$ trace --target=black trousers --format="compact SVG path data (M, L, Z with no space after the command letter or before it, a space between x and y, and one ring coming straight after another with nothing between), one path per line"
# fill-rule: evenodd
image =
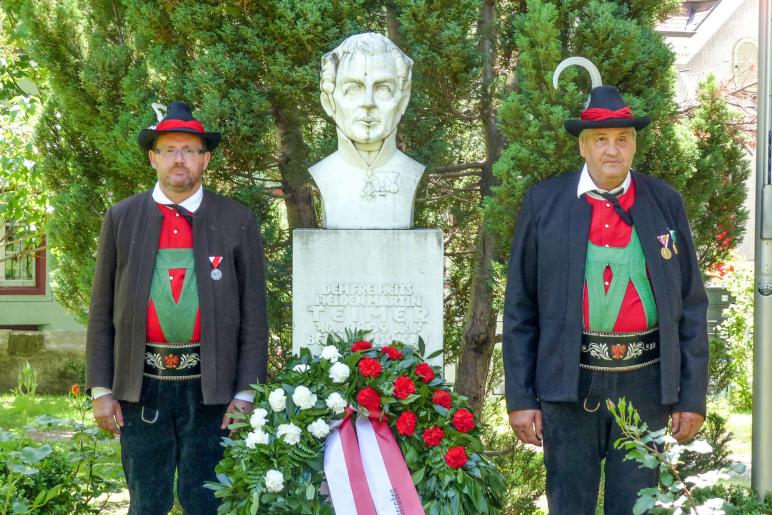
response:
M614 449L614 443L621 435L620 429L605 406L605 398L616 403L621 396L631 402L651 430L657 430L666 426L672 406L660 404L660 374L658 364L638 371L620 373L580 371L579 402L542 402L544 459L547 472L547 498L550 515L595 515L601 471L601 462L605 458L605 481L604 512L608 515L630 515L639 491L643 488L657 486L659 471L640 467L637 461L623 459L628 451ZM599 404L597 411L589 412Z
M220 428L227 405L203 405L200 380L178 381L161 381L144 378L140 403L120 402L125 422L120 436L122 462L130 496L130 515L167 515L172 508L175 471L178 475L177 494L185 514L196 515L215 515L219 504L211 490L204 488L204 481L215 481L215 466L222 457L221 437L229 433Z

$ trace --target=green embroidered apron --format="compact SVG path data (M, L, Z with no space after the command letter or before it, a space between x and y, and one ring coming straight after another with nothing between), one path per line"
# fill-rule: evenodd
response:
M629 282L632 282L641 300L645 315L647 329L656 326L657 322L656 304L646 272L646 260L635 228L633 228L630 243L625 247L605 247L588 243L585 276L588 294L589 314L589 329L595 331L612 332L617 320ZM606 266L610 266L614 275L607 293L604 287L604 274Z
M184 248L173 248L171 249L159 249L157 254L154 273L151 285L150 297L153 301L160 325L167 342L172 343L190 342L192 338L199 302L193 250ZM185 268L185 276L178 302L174 302L169 276L169 270L176 268Z

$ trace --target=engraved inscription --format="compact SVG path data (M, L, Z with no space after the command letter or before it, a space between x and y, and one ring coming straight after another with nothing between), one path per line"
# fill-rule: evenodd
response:
M344 334L346 328L351 329L356 328L370 331L369 336L376 345L386 345L396 340L415 345L422 334L428 322L429 314L422 297L416 294L414 286L408 283L392 282L384 283L344 282L335 282L324 285L314 297L314 303L307 305L314 328L311 344L323 345L329 332Z

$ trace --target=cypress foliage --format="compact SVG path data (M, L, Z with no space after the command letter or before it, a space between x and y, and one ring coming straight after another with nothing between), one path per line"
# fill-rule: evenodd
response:
M684 196L687 209L692 215L690 222L695 235L695 243L703 270L726 261L743 236L748 213L744 205L747 193L747 180L750 174L750 165L742 151L748 141L739 124L740 115L731 109L721 95L721 91L714 77L710 76L699 88L698 105L689 123L696 142L696 172L687 185L688 195Z

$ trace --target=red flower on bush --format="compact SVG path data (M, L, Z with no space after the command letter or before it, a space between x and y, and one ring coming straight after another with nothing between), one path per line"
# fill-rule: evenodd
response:
M71 393L74 397L75 396L79 395L80 391L79 385L77 384L73 384L71 387Z
M421 378L424 383L430 382L436 376L431 366L425 363L421 363L416 366L415 373Z
M369 411L377 411L380 407L380 396L376 390L371 387L366 387L359 391L356 397L358 403Z
M409 377L405 376L399 376L394 382L394 396L398 399L402 400L407 398L410 395L416 392L416 388L414 383Z
M424 430L422 434L422 438L427 446L431 447L439 445L445 434L444 430L437 425L431 427Z
M458 446L449 449L445 455L445 463L452 468L459 468L464 466L467 462L467 455L464 446Z
M352 351L355 352L361 351L368 350L372 348L372 343L367 341L355 341L352 347Z
M395 360L403 358L403 353L396 348L391 346L385 346L380 349L382 353L387 355L391 360Z
M358 367L361 374L366 377L370 377L374 378L379 376L382 370L382 366L378 360L373 358L365 357L359 362Z
M452 418L452 422L454 426L458 431L463 433L467 433L475 428L474 417L472 413L466 409L460 409L455 412Z
M432 403L443 407L450 410L452 403L452 398L449 392L442 390L437 390L433 395L432 399Z
M411 411L405 411L397 418L396 423L396 427L399 434L407 436L411 436L414 432L416 427L417 419L415 414Z
M163 363L165 367L169 369L173 369L178 366L180 361L180 356L169 354L163 357Z

